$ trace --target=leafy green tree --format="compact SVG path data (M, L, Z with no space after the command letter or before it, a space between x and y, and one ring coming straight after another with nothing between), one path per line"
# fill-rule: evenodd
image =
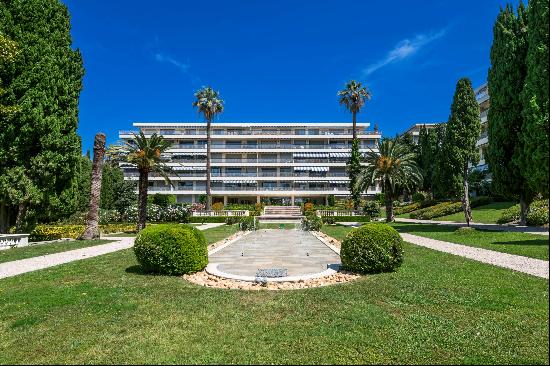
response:
M0 65L5 66L14 62L19 52L16 42L4 36L0 32ZM20 109L16 106L8 106L0 104L0 116L5 118L9 117L13 117L14 115ZM0 78L0 97L6 92L2 88L2 81Z
M56 0L28 0L24 1L0 1L0 33L17 44L19 53L13 63L0 65L0 77L4 91L0 98L0 105L9 106L17 105L19 110L15 116L0 115L0 176L14 169L21 169L30 186L41 195L39 199L22 203L8 202L12 206L16 205L20 217L24 217L29 205L38 202L47 207L49 203L58 199L66 189L72 185L81 150L80 140L76 132L78 119L78 104L84 71L80 51L72 49L69 14L65 5Z
M520 2L517 17L512 6L508 5L500 11L493 28L493 42L491 50L491 65L488 76L488 87L491 98L491 106L488 113L489 124L487 157L491 174L493 190L506 197L520 198L521 216L520 222L525 226L527 210L534 197L523 174L522 163L522 154L525 148L523 139L518 138L524 128L524 119L522 115L522 101L518 90L522 89L525 81L526 71L527 36L526 15L524 6Z
M529 0L527 13L528 31L527 40L528 46L526 60L527 70L524 88L521 94L523 105L524 126L520 137L524 143L522 166L523 174L533 191L542 193L547 198L549 193L549 79L548 75L549 57L548 49L549 39L549 6L547 0Z
M444 166L443 151L443 143L445 139L446 129L446 123L440 123L433 129L436 138L436 142L434 152L434 159L435 157L434 166L432 188L432 193L434 197L439 199L447 197L447 178L448 173L446 167Z
M353 130L353 140L357 139L356 122L356 116L364 106L366 102L371 99L371 94L366 87L363 87L361 83L354 80L350 80L346 85L345 89L338 92L339 100L340 105L344 105L352 114Z
M349 180L349 187L355 211L358 210L360 205L361 193L365 190L361 190L361 186L357 184L362 169L361 162L361 153L359 147L359 139L354 139L352 143L351 153L350 158L347 163L347 169Z
M206 206L206 210L210 210L212 205L211 186L211 124L213 120L217 115L222 113L224 109L224 102L220 97L219 92L215 91L210 87L204 87L195 93L195 100L192 105L197 108L199 113L203 115L207 123L207 138L206 181L206 193L207 197Z
M367 164L362 171L357 183L361 191L365 190L370 186L374 185L378 180L381 184L386 208L386 221L390 222L394 221L393 202L404 189L409 189L422 183L422 176L416 160L416 154L410 151L409 147L397 138L392 139L388 138L383 138L379 147L379 152L371 151L366 153L365 161Z
M471 219L471 209L469 199L468 177L470 164L475 166L479 160L479 154L476 144L480 134L481 130L480 110L469 78L462 78L457 83L452 105L451 112L447 125L440 158L442 161L441 169L445 172L444 176L448 177L447 184L448 188L447 193L452 196L456 196L461 197L464 212L467 225L469 226Z

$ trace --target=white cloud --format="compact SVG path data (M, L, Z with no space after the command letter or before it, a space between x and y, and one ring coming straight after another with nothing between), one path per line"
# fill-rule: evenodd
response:
M165 62L171 64L175 66L183 72L187 74L190 66L190 65L176 60L173 58L162 53L155 53L154 57L156 61L161 62Z
M442 37L446 34L446 28L435 33L416 35L412 40L406 39L399 41L393 49L382 59L366 67L362 72L363 76L367 76L381 68L391 63L402 60L414 54L424 46Z

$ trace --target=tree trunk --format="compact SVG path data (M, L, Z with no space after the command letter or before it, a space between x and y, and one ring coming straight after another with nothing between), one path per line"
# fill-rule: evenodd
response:
M356 127L356 116L357 112L353 111L352 114L353 129L352 134L352 142L357 138Z
M472 222L471 209L469 199L468 175L468 164L467 161L464 165L463 172L463 190L462 205L465 216L465 218L468 228L470 225L471 220Z
M86 227L83 233L79 238L81 240L86 240L99 239L100 235L98 224L99 218L99 207L101 190L102 172L103 161L105 150L105 144L106 136L102 133L97 133L95 137L93 151L94 155L93 159L90 196L90 203L89 210L86 221Z
M519 224L523 226L527 225L527 216L529 208L529 205L526 199L525 194L522 188L522 192L520 194L520 220Z
M18 211L16 219L16 233L20 233L22 232L22 228L23 222L26 212L27 207L25 203L24 202L20 202L18 207Z
M145 228L146 224L147 212L147 207L148 185L148 170L144 169L140 169L139 173L138 194L138 217L137 230L138 232Z
M8 211L7 206L5 202L0 202L0 233L7 233L9 229Z
M211 193L211 121L207 119L207 147L206 170L206 196L207 194L206 209L207 211L211 209L212 200Z
M386 188L385 200L386 210L386 222L392 222L395 220L394 216L393 205L393 201L391 196L388 191L387 186Z

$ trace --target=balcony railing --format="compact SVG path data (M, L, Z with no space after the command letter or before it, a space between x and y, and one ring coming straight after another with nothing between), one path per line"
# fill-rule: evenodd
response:
M212 136L246 136L255 135L262 136L284 135L307 136L334 136L351 135L353 131L344 129L340 130L301 131L295 130L255 130L257 129L235 131L219 130L214 129L212 132ZM156 133L162 135L206 135L206 130L193 128L191 129L185 129L177 128L171 129L144 129L143 131L146 136ZM120 130L118 134L123 135L139 134L139 130ZM357 130L357 134L378 134L380 131L369 131L364 129Z

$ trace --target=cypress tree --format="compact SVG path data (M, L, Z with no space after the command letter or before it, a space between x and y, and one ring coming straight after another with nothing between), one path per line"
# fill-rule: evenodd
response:
M530 0L528 5L527 18L529 28L527 38L528 45L526 61L527 69L526 78L522 94L524 125L520 136L523 142L523 156L521 160L521 166L523 175L533 190L548 197L549 191L549 82L548 74L549 58L548 48L549 38L549 8L547 0Z
M448 178L448 194L454 196L461 197L464 212L467 225L469 226L471 219L471 209L469 201L469 193L468 180L469 166L478 164L479 159L479 155L476 143L479 137L481 128L480 115L480 110L476 100L474 91L469 78L463 78L458 81L455 92L451 109L451 113L445 131L445 139L443 143L441 155L443 162L442 168Z
M41 193L40 201L42 205L47 206L49 202L56 200L72 183L80 154L80 140L76 132L78 117L78 101L82 87L83 67L80 52L71 48L70 22L67 8L57 0L5 0L0 3L0 31L16 43L20 54L10 66L0 68L0 78L6 91L0 98L0 105L18 105L19 111L15 117L11 119L0 116L0 174L15 168L21 168L26 180ZM31 202L24 202L18 206L23 213Z
M519 198L521 210L521 222L525 225L526 211L534 196L527 183L522 173L521 164L521 156L524 148L523 141L519 137L524 127L524 119L522 115L522 101L518 90L522 89L525 79L526 71L525 58L527 50L526 29L526 15L524 5L519 3L517 18L511 4L502 9L497 17L493 30L493 42L491 50L491 65L488 76L488 85L491 104L488 114L489 127L488 132L488 139L489 143L487 153L494 191L506 197Z
M418 150L418 164L423 177L422 189L427 192L433 195L434 187L435 165L435 158L437 150L437 140L436 131L433 129L428 129L424 126L422 126L419 133Z
M359 175L361 174L361 155L359 147L359 139L353 139L352 146L350 158L347 164L348 177L350 178L349 186L351 197L354 204L354 209L356 210L360 207L361 191L358 184Z

